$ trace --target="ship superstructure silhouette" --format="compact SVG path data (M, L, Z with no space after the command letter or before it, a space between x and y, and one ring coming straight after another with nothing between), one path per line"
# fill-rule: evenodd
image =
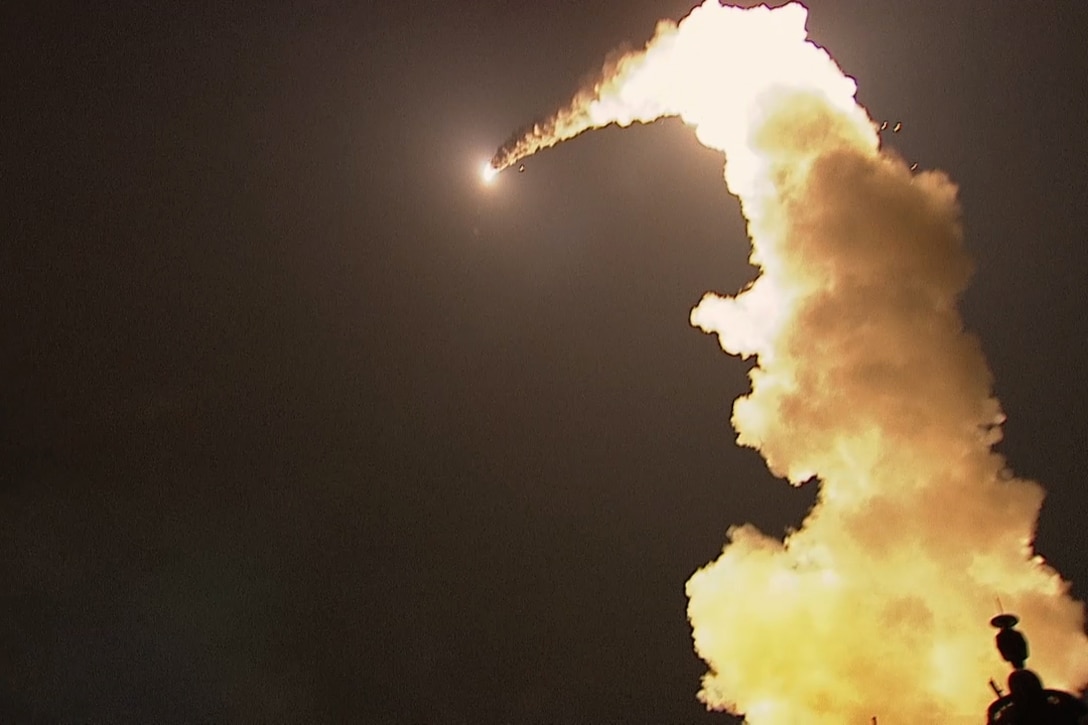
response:
M1007 678L1007 694L992 679L989 684L998 697L987 709L987 725L1088 725L1088 708L1083 701L1072 694L1064 691L1044 688L1041 680L1036 673L1026 667L1029 651L1027 640L1016 627L1020 619L1012 613L1001 613L990 620L991 625L998 629L996 645L1003 659L1014 668Z

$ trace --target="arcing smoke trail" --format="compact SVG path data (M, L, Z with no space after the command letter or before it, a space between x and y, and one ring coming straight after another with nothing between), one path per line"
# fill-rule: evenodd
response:
M623 99L623 90L631 81L656 55L654 47L677 28L672 21L661 21L653 38L641 52L610 56L594 80L575 95L571 102L548 118L533 123L517 131L501 145L490 161L490 167L497 172L509 167L522 159L590 130L614 123L625 126L637 121L647 123L667 115L673 115L660 106L656 98L646 97L638 104L626 104Z
M1021 615L1033 647L1031 665L1050 687L1074 688L1088 682L1088 652L1083 606L1068 596L1068 586L1031 548L1043 492L1037 484L1014 478L993 449L1003 417L991 390L991 376L976 340L965 332L955 304L971 273L961 236L955 187L939 172L912 174L900 160L881 152L874 125L854 99L855 85L824 51L806 40L804 7L740 10L709 0L678 24L663 23L644 50L620 60L612 72L553 117L499 150L496 169L591 128L678 115L695 128L701 143L725 152L727 185L740 199L761 276L735 297L707 294L691 314L692 324L717 335L726 353L756 357L751 392L735 402L733 420L740 444L758 449L773 472L798 485L816 476L820 499L799 530L779 541L747 525L733 528L720 557L693 575L686 585L696 651L709 664L699 696L709 707L744 713L751 724L869 723L977 723L989 698L985 682L1004 673L987 625L996 596Z

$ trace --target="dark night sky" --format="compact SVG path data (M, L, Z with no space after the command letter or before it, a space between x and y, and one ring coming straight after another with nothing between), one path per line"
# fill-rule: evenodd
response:
M335 722L732 722L694 700L703 665L692 653L682 585L693 570L717 556L729 524L751 521L776 534L799 521L816 492L773 481L754 452L735 448L728 420L732 398L746 390L745 367L687 324L688 310L708 288L732 293L751 277L741 215L720 179L722 162L678 122L592 134L542 154L486 191L476 182L479 165L514 128L557 105L621 41L644 42L659 17L681 18L691 6L678 0L620 2L350 3L273 3L105 3L3 8L0 173L3 195L0 379L0 721L52 723ZM948 171L959 184L976 275L962 309L987 352L1009 420L1002 448L1017 471L1048 486L1037 547L1088 597L1085 473L1088 469L1088 316L1085 302L1088 180L1087 3L812 0L809 30L861 84L860 98L875 118L905 121L894 142L904 156Z

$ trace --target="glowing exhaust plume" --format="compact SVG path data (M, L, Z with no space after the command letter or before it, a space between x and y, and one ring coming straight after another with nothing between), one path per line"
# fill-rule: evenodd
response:
M779 541L747 525L732 529L722 555L688 580L689 612L696 651L710 667L698 696L710 707L744 713L752 724L870 723L978 723L990 698L986 680L1006 675L986 620L995 613L995 596L1020 615L1032 646L1031 665L1050 687L1075 688L1088 681L1088 641L1083 633L1083 606L1069 597L1067 585L1031 548L1043 492L1037 484L1014 478L991 447L1000 437L1001 413L979 345L964 329L955 304L971 273L961 237L955 187L939 172L912 174L902 161L880 151L876 127L854 99L855 85L825 52L805 39L806 10L796 4L773 10L721 7L710 0L678 24L662 23L645 49L610 63L600 80L564 109L503 145L490 164L496 170L591 128L678 115L695 128L701 142L725 153L727 187L740 198L761 276L732 298L709 294L691 312L691 324L716 335L726 353L755 358L750 393L735 402L733 420L740 444L758 449L772 471L797 485L816 476L820 498L800 529Z

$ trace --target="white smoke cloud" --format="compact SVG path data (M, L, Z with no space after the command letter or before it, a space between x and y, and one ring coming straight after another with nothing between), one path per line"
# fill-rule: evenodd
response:
M678 24L662 23L646 48L617 62L565 109L502 147L491 164L497 169L591 128L678 115L694 128L700 142L725 153L725 183L740 200L760 277L735 297L708 293L691 312L691 324L716 335L727 354L755 358L751 392L734 403L733 421L739 444L758 449L771 471L797 485L816 477L820 497L800 529L781 541L746 525L732 528L721 556L694 574L686 585L695 647L708 666L699 696L709 707L743 713L753 724L862 723L978 723L990 698L986 682L1008 670L995 651L989 626L996 596L1021 616L1032 645L1031 665L1050 687L1076 688L1088 682L1088 652L1083 606L1068 595L1068 586L1031 548L1043 491L1037 484L1015 478L994 450L1003 418L980 346L964 329L956 304L972 268L963 248L955 186L940 172L912 173L900 159L881 151L876 127L854 99L856 86L823 50L806 39L804 7L740 9L707 2Z

